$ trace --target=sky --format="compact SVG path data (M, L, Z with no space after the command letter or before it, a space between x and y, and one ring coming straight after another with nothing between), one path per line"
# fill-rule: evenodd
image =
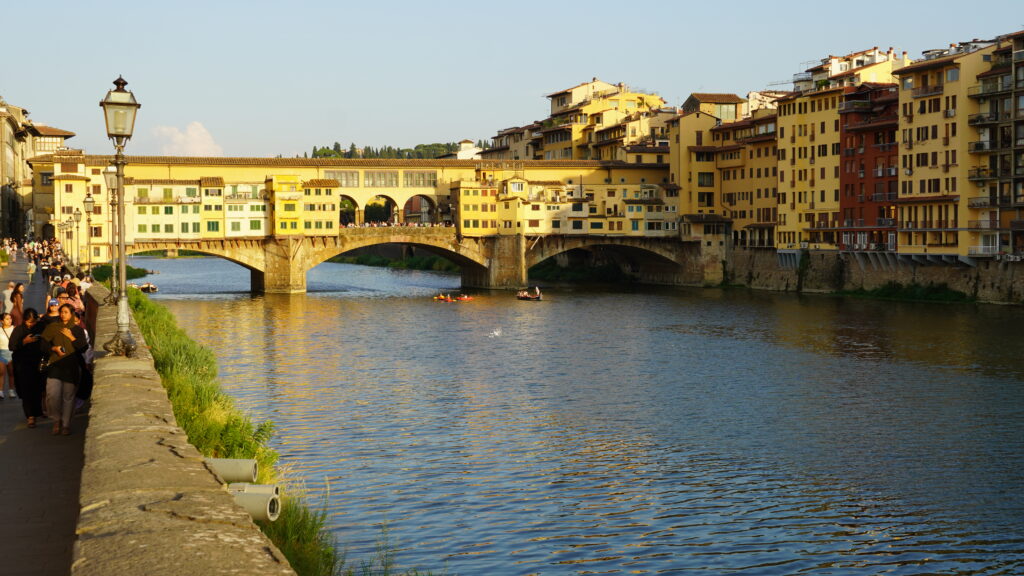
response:
M502 129L546 118L549 110L547 95L596 78L660 96L677 107L693 92L747 93L752 90L789 89L792 76L831 54L841 55L877 46L919 57L922 51L976 38L985 39L1024 29L1021 0L990 0L983 5L911 0L880 4L783 0L692 3L680 0L560 2L519 0L513 2L292 0L288 1L177 0L173 2L62 0L17 3L2 0L0 12L22 24L6 23L5 61L0 64L0 98L29 110L33 121L77 133L67 144L94 154L112 153L98 104L120 74L142 105L127 155L166 155L288 157L310 152L314 146L413 146L420 143L489 139Z

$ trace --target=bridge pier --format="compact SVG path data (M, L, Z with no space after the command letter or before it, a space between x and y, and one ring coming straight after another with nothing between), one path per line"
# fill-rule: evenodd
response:
M306 289L306 271L312 267L309 263L309 251L306 244L301 237L287 237L270 240L264 243L264 255L265 269L262 271L251 269L251 288L253 292L268 293L304 293Z
M514 236L496 236L492 238L487 246L489 263L486 267L464 266L462 270L462 286L472 288L511 289L525 287L528 282L528 269L526 265L526 240L523 235L518 234Z

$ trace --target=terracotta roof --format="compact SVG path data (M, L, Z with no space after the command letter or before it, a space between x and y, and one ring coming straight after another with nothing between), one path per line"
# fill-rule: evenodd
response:
M532 185L555 186L562 186L566 184L561 181L553 180L555 181L536 181L532 180L527 182Z
M959 58L970 53L957 53L947 56L920 61L898 69L893 70L893 74L898 76L932 69L954 63Z
M200 185L203 187L224 187L224 179L221 177L200 177Z
M734 94L726 93L692 93L689 97L704 103L713 103L722 104L741 103L746 100Z
M665 203L663 199L659 198L655 198L631 199L627 198L623 199L623 203L629 205L664 205Z
M272 158L250 157L199 157L177 156L126 156L126 161L129 165L136 164L157 164L216 167L221 166L248 166L274 168L299 167L352 168L392 167L399 168L477 168L482 164L494 160L447 160L425 159L355 159L333 158ZM593 168L616 167L634 168L640 165L617 161L579 160L517 160L525 167ZM84 155L74 159L95 166L107 166L113 159L113 155ZM28 159L29 164L35 164L59 162L59 157L54 154L47 154Z
M340 182L336 179L313 179L303 182L302 187L305 188L335 188L340 187Z
M90 178L86 176L74 174L58 174L53 175L53 180L67 180L86 181L90 181Z
M125 185L192 185L196 186L200 185L200 180L159 179L137 179L133 177L125 177Z
M68 138L75 136L76 133L45 125L35 124L34 127L37 133L42 136L53 137L58 137L62 136Z

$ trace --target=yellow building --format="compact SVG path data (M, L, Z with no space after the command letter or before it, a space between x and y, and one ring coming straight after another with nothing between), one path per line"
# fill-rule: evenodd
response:
M898 71L900 108L899 135L901 144L899 197L897 201L897 215L899 254L956 262L969 257L992 256L1000 252L998 188L989 186L996 181L988 170L999 140L990 128L996 124L982 114L982 102L988 112L1002 100L989 89L987 73L998 43L974 41L925 52L923 59Z
M717 149L713 144L712 130L721 123L718 118L704 112L685 112L668 122L670 147L669 160L669 181L666 185L666 196L675 206L680 218L680 233L683 240L704 240L705 236L719 238L728 231L729 221L722 212L720 180L717 170L715 153Z
M840 128L839 105L845 89L865 82L894 83L893 71L909 63L905 55L899 58L892 49L882 52L878 47L840 57L832 56L821 60L820 64L794 76L794 93L778 100L778 196L779 208L776 243L780 253L794 255L802 248L836 250L837 232L840 227Z
M178 241L323 235L338 234L344 205L356 207L351 225L364 225L364 207L378 201L399 208L387 225L403 225L407 214L417 214L412 224L456 225L460 234L468 236L570 234L627 235L663 237L677 234L677 203L666 201L667 174L664 166L586 161L556 162L519 161L307 159L128 157L125 186L127 239L130 244L139 241ZM97 198L92 251L94 262L109 260L111 194L102 181L102 172L109 164L110 156L89 156L77 150L63 150L31 160L36 172L36 190L47 191L62 222L81 206L87 191ZM68 232L67 244L85 255L86 237ZM422 213L409 206L429 206Z
M778 215L778 180L776 126L777 117L773 109L758 109L751 118L721 125L712 129L712 142L718 148L715 152L716 166L721 186L723 215L731 219L732 237L734 247L763 248L774 248L774 231Z
M33 202L40 200L39 206L52 206L52 189L46 197L37 198L31 193L34 189L32 171L27 161L40 154L50 153L64 146L65 141L76 134L71 132L33 122L27 109L7 103L0 96L0 233L5 237L20 237L50 223L52 214L37 209Z

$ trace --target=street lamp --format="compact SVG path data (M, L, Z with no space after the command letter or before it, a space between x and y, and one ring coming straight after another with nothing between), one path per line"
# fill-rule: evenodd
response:
M72 216L69 216L65 221L65 239L67 242L67 246L65 249L65 253L70 264L69 269L75 267L75 250L74 225Z
M80 266L80 224L82 217L82 213L80 209L76 207L72 217L75 224L75 235L76 237L75 242L76 262L76 266Z
M118 225L118 170L113 166L108 166L103 172L103 179L106 183L106 192L111 200L111 293L102 299L104 304L116 304L118 301L118 261L117 257Z
M117 332L113 338L103 346L106 351L115 355L131 356L134 352L135 346L129 330L128 303L126 293L126 265L124 197L124 167L126 163L124 156L124 148L128 140L132 137L137 110L141 105L136 101L132 92L124 89L127 83L120 75L114 82L115 89L109 91L100 103L104 113L108 137L113 141L116 153L112 163L116 171L116 181L118 266Z
M87 192L86 198L83 202L83 206L85 210L87 226L87 272L90 276L92 274L91 267L91 238L92 234L91 217L95 207L95 201L90 192Z

